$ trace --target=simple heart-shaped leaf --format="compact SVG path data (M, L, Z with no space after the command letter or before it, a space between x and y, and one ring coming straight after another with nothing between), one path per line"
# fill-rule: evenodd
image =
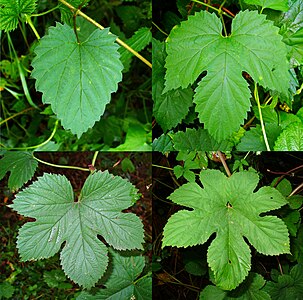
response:
M63 127L70 130L79 137L91 127L103 114L106 106L109 102L111 97L111 93L117 91L118 85L122 78L122 72L123 66L119 59L118 46L115 42L116 37L110 33L108 28L103 30L95 29L87 39L78 43L73 29L68 26L57 23L55 27L49 27L49 34L43 37L35 50L36 56L32 62L33 70L32 75L36 80L36 89L43 93L42 101L46 104L51 104L52 110L61 121Z
M96 237L99 233L106 241L116 249L142 249L143 235L143 227L139 218L131 213L122 213L121 211L131 206L138 198L137 189L130 183L120 177L115 177L107 172L98 171L87 178L77 202L74 201L73 188L65 176L45 174L30 186L17 194L16 198L10 207L25 216L35 218L36 222L27 222L19 231L17 245L22 261L34 260L51 257L60 250L62 243L65 243L60 256L62 267L66 275L75 282L86 288L92 287L104 273L108 265L107 247Z
M274 216L266 216L260 217L260 214L279 208L287 203L286 199L276 190L271 187L263 187L254 193L258 183L258 175L252 172L244 171L235 173L229 178L217 170L202 170L199 176L204 188L200 187L197 183L186 183L173 192L169 197L173 202L193 209L192 211L182 210L174 214L168 221L164 229L163 247L168 246L187 247L205 243L212 234L216 233L216 237L209 246L207 256L208 263L214 274L216 285L222 289L231 290L235 288L245 279L251 267L250 263L251 255L249 245L245 242L244 237L255 247L258 252L267 255L278 255L284 253L289 253L289 240L287 228L283 221Z
M216 140L221 141L231 136L233 132L238 130L246 117L251 105L250 100L250 90L247 82L242 75L243 71L247 71L254 81L267 88L287 95L290 77L288 70L287 52L286 47L282 40L282 36L278 35L279 28L274 26L272 22L266 19L266 15L260 15L255 11L242 11L237 14L232 23L230 36L222 36L222 25L220 20L217 16L206 11L202 11L189 17L187 21L182 22L180 26L173 29L167 39L166 80L164 92L181 87L185 88L189 85L194 83L203 72L207 70L207 75L199 82L195 92L194 100L200 121L204 123L205 127ZM272 55L272 49L275 49L275 55Z

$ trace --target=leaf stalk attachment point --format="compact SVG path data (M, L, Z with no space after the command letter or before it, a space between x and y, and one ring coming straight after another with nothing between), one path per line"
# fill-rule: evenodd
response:
M71 9L75 16L79 15L80 16L84 18L98 28L102 30L104 29L104 27L91 18L85 14L80 10L76 8L64 0L59 0L59 1L70 9ZM152 64L146 59L136 51L133 49L120 39L118 38L116 38L116 42L120 45L122 46L138 58L149 67L152 68Z

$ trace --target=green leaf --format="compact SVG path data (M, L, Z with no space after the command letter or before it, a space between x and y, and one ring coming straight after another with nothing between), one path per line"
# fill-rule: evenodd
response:
M288 126L285 130L283 130L279 137L277 139L274 148L275 151L299 151L303 150L303 123L295 123L297 124L292 124Z
M45 271L43 274L44 281L45 281L50 288L58 288L69 289L73 287L70 283L64 282L66 281L66 277L62 270L53 270L49 271Z
M110 299L125 299L148 300L152 299L151 282L151 276L139 278L138 280L139 275L141 274L145 264L144 257L136 255L136 256L125 253L121 253L109 249L112 266L112 269L108 277L103 280L103 284L105 285L106 289L100 289L94 296L87 293L82 293L76 300L95 299L101 300Z
M148 138L148 134L145 129L143 125L139 123L138 124L134 123L133 123L129 125L127 133L124 144L122 144L115 148L110 148L111 151L151 151L152 149L151 144L150 146L147 142Z
M14 152L10 152L5 152L2 159L0 161L0 181L4 177L7 172L10 172L10 174L8 182L8 186L10 190L15 191L22 187L22 186L32 178L35 172L38 165L37 160L33 158L32 152L20 152L22 151Z
M115 42L116 37L109 33L109 28L102 30L97 29L85 40L78 43L75 35L73 29L68 26L57 23L55 27L49 27L49 34L45 36L40 40L40 44L34 49L37 55L32 62L33 70L32 75L36 80L36 89L43 93L42 101L46 104L50 104L53 111L61 121L62 126L66 129L71 129L72 133L77 134L79 137L92 126L103 115L106 105L110 100L111 93L116 91L122 78L122 72L123 66L119 59L118 46Z
M237 288L233 291L225 291L215 286L208 285L200 294L200 300L230 300L234 299L247 300L270 300L271 298L268 293L262 290L262 289L266 282L263 277L259 274L255 273L250 273L244 282Z
M107 172L98 171L90 175L85 182L77 202L75 202L72 187L66 176L45 174L30 186L17 194L16 198L10 207L25 216L35 218L36 222L27 222L19 231L17 245L22 261L34 260L51 257L60 250L62 243L66 242L60 256L62 268L67 276L75 282L86 288L92 287L104 273L108 265L107 248L97 237L97 233L102 235L106 242L115 248L120 250L142 248L143 236L143 227L139 218L132 213L122 213L121 211L131 206L134 200L138 199L137 190L132 184L120 177L115 177Z
M169 152L174 150L172 142L172 140L169 135L165 134L162 134L158 139L154 139L153 142L152 147L152 151L156 152L154 151L162 152L162 154L169 153Z
M262 9L267 8L268 8L281 11L287 11L289 8L288 4L288 0L243 0L248 4L252 4L257 5L262 7Z
M0 285L0 299L4 298L7 299L11 299L13 295L15 289L10 283L6 282L1 282Z
M278 300L293 299L301 299L303 292L303 264L296 264L291 270L289 275L282 275L278 277L278 282L267 282L266 287L265 285L265 290L271 295L272 299Z
M152 93L154 102L154 106L153 110L155 118L160 125L164 131L166 131L174 127L180 123L186 116L188 114L189 108L192 104L193 91L190 87L185 89L178 89L166 92L167 93L162 94L164 87L164 81L165 69L164 67L166 55L165 48L165 44L153 39L153 66L152 81L153 79Z
M147 45L151 43L152 39L152 35L150 29L146 27L142 27L137 31L134 34L131 38L126 41L127 45L131 47L134 50L138 52L144 49ZM122 62L124 66L124 70L122 71L126 72L129 71L130 66L132 57L133 57L133 54L123 47L120 47L119 51L121 55L121 62Z
M0 0L0 8L1 6L0 15L0 30L4 30L6 32L16 29L18 25L18 20L22 13L23 14L27 14L29 15L33 13L36 7L36 0Z
M246 117L251 105L248 84L242 76L243 71L249 72L254 81L267 88L287 95L290 77L288 70L287 52L285 44L281 41L282 37L278 34L279 28L274 26L272 22L267 20L265 15L260 15L255 11L240 11L233 20L231 34L226 37L222 36L222 25L220 20L217 16L206 11L201 11L193 16L189 16L188 20L172 30L167 40L166 79L166 87L164 92L180 87L184 88L194 83L203 72L207 70L207 75L200 81L195 91L194 100L200 121L204 123L205 127L216 140L221 141L231 136L234 131L238 131L240 126ZM275 55L272 55L272 49L275 49Z
M260 214L279 208L287 203L286 199L276 190L271 187L264 187L253 193L258 184L258 175L253 172L246 171L235 173L229 178L217 170L202 170L199 176L204 188L195 183L186 183L173 192L169 197L173 202L193 209L192 211L182 210L170 217L164 229L164 235L162 247L168 246L187 247L205 243L214 232L216 237L209 246L207 256L208 263L214 274L216 285L222 289L231 290L237 287L247 276L251 266L250 262L251 256L249 246L245 243L244 237L254 246L259 253L267 255L278 255L284 253L289 253L289 240L287 228L281 220L274 216L266 216L260 217Z
M174 145L175 150L181 151L185 150L186 151L211 151L220 150L222 151L227 150L231 150L233 145L231 142L227 141L218 142L209 134L207 130L199 128L200 129L192 129L188 128L185 132L178 132L172 135L172 138Z
M258 123L255 128L251 128L250 130L245 132L245 134L238 145L237 146L237 150L240 151L263 151L267 150L265 145L263 133L260 125ZM274 148L275 142L281 132L281 127L275 124L270 123L265 125L265 129L269 144L271 150L272 149Z

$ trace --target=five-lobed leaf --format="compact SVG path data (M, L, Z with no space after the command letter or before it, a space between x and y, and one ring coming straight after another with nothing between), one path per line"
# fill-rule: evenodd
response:
M250 249L245 241L244 237L255 247L258 252L267 255L276 255L289 252L289 239L286 225L278 218L274 216L266 216L260 217L260 214L279 208L287 203L286 199L276 190L270 187L262 187L257 192L253 193L258 183L258 175L252 172L244 171L235 173L229 178L217 170L205 170L200 172L200 179L204 188L200 187L197 183L186 183L172 193L169 197L173 202L193 209L192 211L182 210L170 217L164 229L163 247L168 246L187 247L205 243L214 232L216 236L209 246L207 255L208 263L214 274L216 285L222 289L231 290L237 287L246 277L250 269L250 260L251 256Z
M67 276L80 285L86 288L92 287L104 273L108 265L107 247L96 237L99 233L106 241L116 249L124 250L129 249L142 249L143 235L143 227L141 221L136 215L129 213L122 213L121 211L131 206L138 197L136 188L130 183L120 177L115 177L107 172L98 171L88 177L81 191L78 201L74 203L74 198L72 186L65 176L45 174L29 187L18 193L11 207L19 213L37 220L33 222L29 222L22 226L19 232L17 244L22 261L33 260L50 257L60 250L62 243L66 242L60 256L62 267Z
M36 0L0 0L0 30L4 30L7 32L16 29L18 25L18 20L21 14L29 14L33 13L36 7Z
M22 187L26 182L32 178L38 165L37 160L33 158L32 152L11 151L11 152L7 151L9 152L5 152L3 157L0 161L0 181L4 177L7 172L10 172L10 174L8 182L8 186L10 190L15 191Z
M222 36L222 25L220 20L217 16L206 11L202 11L189 17L187 21L182 22L180 26L173 29L167 39L166 80L164 92L180 87L184 88L194 83L203 72L207 70L207 75L200 81L195 91L194 100L200 121L204 123L206 128L215 139L221 141L229 137L233 132L238 130L246 117L251 105L248 84L242 75L243 71L247 71L254 81L265 87L287 95L290 77L288 71L287 51L285 44L281 41L282 37L278 34L279 28L274 26L271 21L266 20L266 16L260 15L255 11L242 11L237 14L232 23L231 34L227 36ZM275 49L275 55L272 55L272 49Z
M116 37L110 33L108 28L103 30L95 29L87 39L78 43L73 29L68 26L57 23L55 27L49 27L49 34L43 37L35 50L36 56L32 62L33 70L32 75L36 80L36 89L43 93L42 101L46 104L50 104L54 113L55 113L65 129L69 129L79 137L91 127L103 114L106 106L109 102L111 97L111 93L117 91L118 85L122 78L122 72L123 66L120 60L119 47L115 42Z

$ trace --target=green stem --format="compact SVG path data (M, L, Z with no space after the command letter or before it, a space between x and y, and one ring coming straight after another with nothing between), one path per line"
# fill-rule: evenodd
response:
M25 96L31 106L37 109L39 109L37 105L32 101L28 88L23 70L21 66L20 62L11 39L9 32L7 32L7 36L10 48L12 49L13 54L14 54L18 69L22 85Z
M223 28L225 37L227 37L228 36L227 31L223 17L222 13L220 13L220 18L223 25Z
M258 92L257 83L255 83L254 94L255 99L257 103L260 119L261 126L264 139L264 140L266 147L267 151L270 151L270 148L267 137L264 124L262 115L260 102Z
M155 167L164 169L173 170L173 168L171 168L163 166L152 164L152 167Z
M90 165L95 166L95 164L97 157L99 153L99 151L95 151L92 161L92 164Z
M79 15L81 16L98 28L102 30L104 29L104 27L88 16L81 11L82 10L77 9L73 6L64 0L59 0L59 1L70 9L75 15ZM129 46L124 42L121 39L117 38L116 41L119 44L130 52L138 58L144 63L151 68L152 68L152 64L146 59L136 51Z
M148 272L148 273L134 281L133 283L135 286L138 282L147 277L151 277L151 272Z
M33 17L39 17L47 14L57 9L57 7L58 9L60 5L58 5L52 8L47 11L41 13L35 14L30 15Z
M153 25L163 34L167 36L169 35L161 29L156 23L152 22L152 26Z
M298 95L302 92L303 88L303 82L301 86L296 92L296 95Z
M55 125L55 126L49 138L43 142L37 145L33 146L26 147L14 148L6 148L4 149L11 150L24 150L35 149L41 147L46 144L52 139L56 132L58 125L59 121L57 119Z
M34 156L34 152L32 155L34 159L43 164L50 166L59 168L74 169L84 171L89 171L90 173L90 169L86 168L76 167L78 166L73 166L59 165L50 163L37 158L37 157Z
M38 40L40 40L40 38L41 38L33 24L31 18L32 17L25 14L26 20L26 21L29 25L33 31Z

